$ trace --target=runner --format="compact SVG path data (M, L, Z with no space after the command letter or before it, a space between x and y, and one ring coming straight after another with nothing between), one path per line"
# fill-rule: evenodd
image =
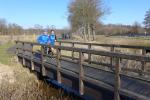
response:
M37 38L37 42L41 44L48 44L49 38L49 37L46 30ZM48 48L44 46L43 45L44 53L47 54L48 54Z
M49 43L51 47L49 49L49 53L50 53L54 54L55 52L54 48L52 47L55 45L56 37L54 30L51 30L51 32L49 38Z

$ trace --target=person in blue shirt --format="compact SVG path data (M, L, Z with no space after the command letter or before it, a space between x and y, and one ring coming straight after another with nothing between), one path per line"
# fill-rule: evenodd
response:
M56 37L54 30L51 30L51 32L49 38L49 42L51 46L54 46L55 45Z
M38 43L43 44L48 44L49 38L48 33L47 35L47 31L43 31L45 32L43 33L39 36L38 35L37 41Z
M38 35L37 42L40 44L48 44L49 40L49 34L48 36L47 31L44 31L39 37ZM44 46L43 45L44 53L48 54L48 48Z
M51 32L49 36L49 43L51 47L49 50L50 51L48 52L53 54L55 52L53 46L55 45L56 37L54 30L51 30Z

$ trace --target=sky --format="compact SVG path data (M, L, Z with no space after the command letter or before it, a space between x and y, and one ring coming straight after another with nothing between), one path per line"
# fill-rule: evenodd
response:
M65 28L69 27L69 23L67 19L68 13L68 6L71 0L0 0L0 18L4 18L9 23L15 23L24 27L25 28L33 27L36 23L37 24L41 25L45 27L48 25L50 26L54 25L57 28ZM150 9L150 0L103 0L103 3L105 7L110 9L110 13L105 15L101 20L104 24L120 24L131 25L136 21L142 24L145 14L146 11Z

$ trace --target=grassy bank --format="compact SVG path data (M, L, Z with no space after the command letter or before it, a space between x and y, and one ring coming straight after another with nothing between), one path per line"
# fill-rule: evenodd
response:
M11 54L8 54L7 49L14 45L14 43L12 42L6 42L8 43L1 44L0 47L0 62L3 64L10 65L12 56Z
M35 74L32 73L31 74L29 70L25 68L20 64L16 61L16 57L7 53L7 49L11 47L14 43L12 43L8 42L10 43L5 43L0 45L0 100L72 100L70 99L75 100L74 97L71 97L65 94L60 90L55 89L54 87L49 84L46 83L38 80Z

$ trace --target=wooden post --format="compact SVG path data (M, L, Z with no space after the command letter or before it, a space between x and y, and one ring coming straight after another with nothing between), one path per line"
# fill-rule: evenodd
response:
M83 53L81 51L79 54L79 64L80 68L79 73L79 91L80 95L83 95L84 93L84 84L83 80L84 76L84 71L82 63L83 65Z
M91 64L91 53L88 53L88 63ZM91 44L88 44L88 48L90 51L91 47Z
M72 60L74 60L74 50L72 49ZM74 43L72 43L72 48L75 48L74 47Z
M59 46L61 46L61 40L59 43ZM61 49L60 51L60 59L61 57Z
M59 49L57 49L57 79L58 83L61 83L61 74L60 69L61 71L60 67L61 69L60 60L61 50Z
M59 46L61 46L61 42L59 42Z
M34 70L34 66L33 57L34 56L33 49L33 44L31 44L31 55L32 53L31 58L31 70Z
M41 75L46 76L46 70L44 66L44 55L43 57L44 52L44 48L45 47L41 46L41 65L42 69L41 67L42 73L43 74Z
M24 43L22 43L23 55L23 66L25 66L25 57L24 59L25 54L25 50Z
M143 73L145 70L145 63L146 65L145 61L141 61L141 70L139 74L139 75L143 75ZM142 55L144 56L146 54L146 50L144 49L142 49Z
M113 67L114 61L114 57L112 57L110 58L111 70ZM114 52L114 46L111 47L111 52Z
M17 63L19 60L18 56L19 50L18 52L18 48L17 46L15 54L17 55L16 59ZM18 43L16 40L16 47Z
M119 90L120 88L120 69L121 71L120 66L120 58L116 58L115 72L115 80L114 85L115 83L114 92L114 100L120 100Z
M18 52L18 47L17 47L16 47L16 51L15 53L17 56ZM16 43L16 46L17 46L18 42L14 42Z

